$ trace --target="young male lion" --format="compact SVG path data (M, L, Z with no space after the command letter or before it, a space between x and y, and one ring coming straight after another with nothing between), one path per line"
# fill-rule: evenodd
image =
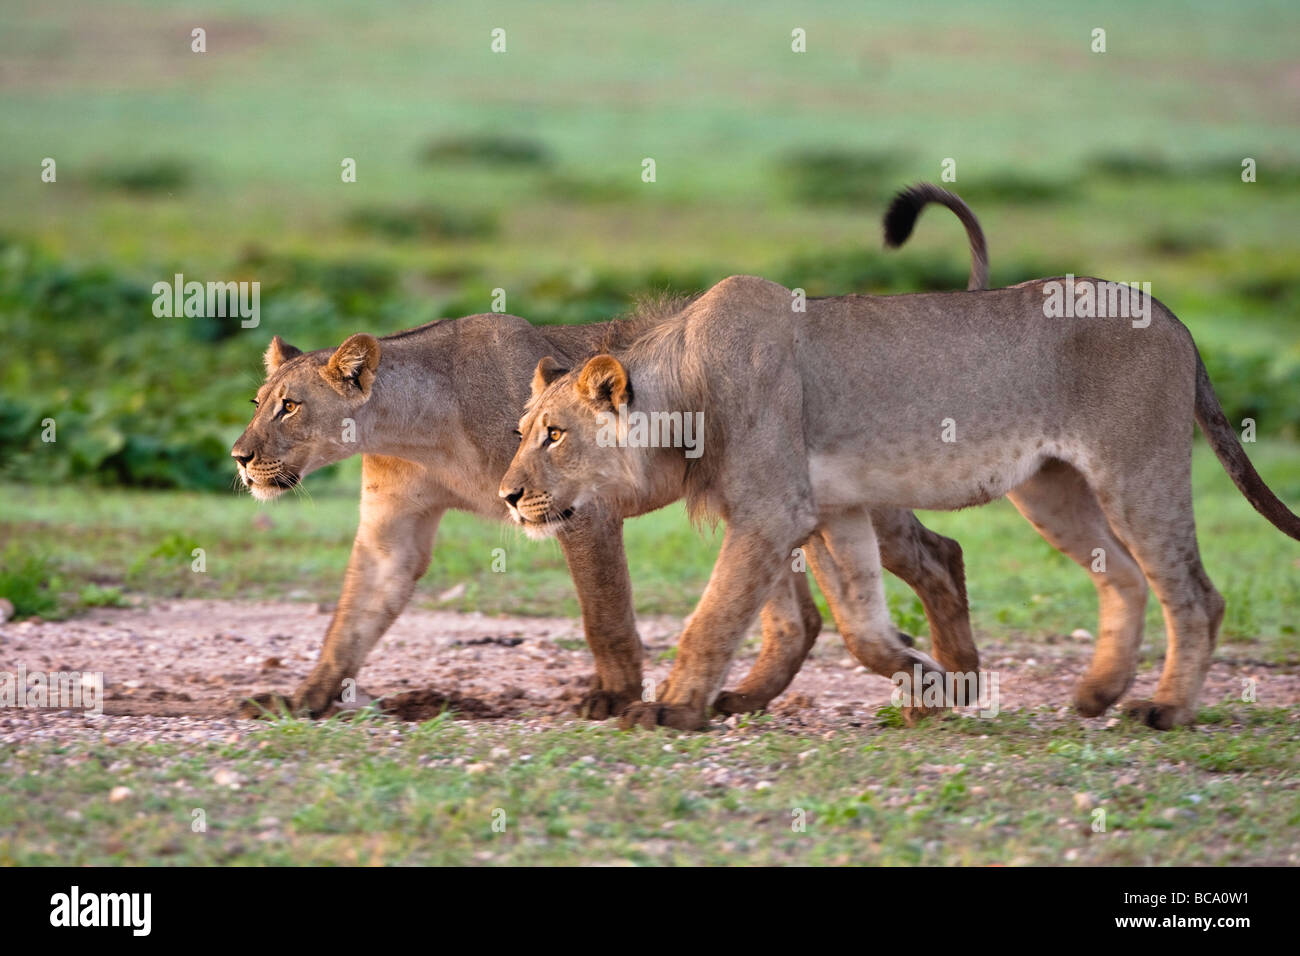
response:
M1006 495L1047 540L1090 571L1100 599L1101 627L1094 658L1076 691L1076 707L1085 715L1100 714L1130 687L1136 672L1149 582L1162 606L1169 636L1164 670L1153 699L1129 702L1127 713L1160 730L1192 721L1225 606L1201 565L1193 520L1190 472L1194 418L1238 488L1281 531L1300 540L1300 521L1259 478L1220 407L1189 331L1150 294L1131 290L1123 316L1097 316L1097 303L1119 299L1115 289L1094 279L1038 280L994 291L839 297L807 302L807 313L791 313L791 291L761 278L738 276L724 280L669 319L635 334L617 350L574 366L545 359L539 363L517 453L499 488L517 523L546 535L573 522L637 512L667 489L728 523L722 549L705 592L680 641L678 655L660 700L629 706L623 724L698 729L763 596L787 575L790 548L809 540L811 565L848 647L863 664L883 675L911 675L915 666L940 678L943 667L899 641L887 615L875 514L882 508L960 509ZM703 413L703 454L685 459L681 449L630 438L635 422ZM1064 281L1089 309L1058 310Z
M458 509L504 521L510 513L495 491L515 449L514 427L524 407L530 377L539 359L552 354L573 365L598 352L610 333L610 324L535 328L518 317L492 314L442 321L380 338L359 333L333 349L304 353L275 337L265 355L267 379L257 393L255 417L231 450L246 488L262 501L275 498L317 468L362 453L361 518L341 595L315 669L286 702L274 694L258 696L248 713L283 703L295 713L322 715L405 605L429 563L435 530L445 509ZM677 501L681 489L668 483L648 493L638 510L575 517L556 530L577 589L585 633L596 664L596 684L580 703L579 713L598 720L615 714L641 696L641 652L622 540L622 518ZM881 509L873 514L886 566L917 591L929 620L936 656L951 669L975 670L979 660L970 633L960 546L928 530L907 510ZM782 577L762 598L763 644L755 666L738 688L719 697L714 704L725 713L761 709L792 681L822 625L804 574ZM938 189L918 189L894 205L886 233L894 246L904 240L923 205L937 201L954 210L966 227L972 248L972 286L984 286L988 263L978 222L959 199ZM639 318L642 326L656 322L654 314Z

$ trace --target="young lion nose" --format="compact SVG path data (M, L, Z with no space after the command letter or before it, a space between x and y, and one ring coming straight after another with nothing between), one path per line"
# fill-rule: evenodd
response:
M523 497L524 489L520 488L509 490L505 488L500 488L499 494L509 505L513 506L517 505L518 501Z
M249 462L253 459L254 455L250 454L245 455L240 453L236 450L232 450L232 457L241 465L247 466Z

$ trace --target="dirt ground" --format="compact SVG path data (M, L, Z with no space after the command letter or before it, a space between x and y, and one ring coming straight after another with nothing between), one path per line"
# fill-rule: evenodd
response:
M26 621L0 626L0 670L103 672L105 688L104 717L89 718L81 712L8 708L0 712L0 741L108 729L127 738L165 736L175 717L191 729L210 721L215 728L229 728L244 698L268 690L289 693L313 666L329 620L329 608L303 603L159 600L141 608L101 609L69 621ZM578 620L491 616L411 609L404 613L372 654L359 679L360 701L384 697L386 707L405 719L428 719L450 704L464 719L568 720L593 671ZM783 726L814 733L861 727L874 722L877 709L889 703L891 684L856 665L836 633L827 631L792 686L771 707ZM1013 639L980 635L983 667L997 673L1001 710L1048 707L1081 721L1069 708L1073 684L1091 656L1093 642L1085 636L1062 636L1019 646ZM1236 648L1220 646L1201 700L1205 704L1240 698L1245 678L1255 679L1257 701L1270 707L1300 704L1300 673L1235 655ZM672 664L664 653L674 648L682 623L674 618L641 620L648 676L662 681ZM1161 661L1143 662L1135 693L1152 693ZM756 640L749 640L726 685L734 686L756 657ZM1114 710L1097 721L1115 720Z

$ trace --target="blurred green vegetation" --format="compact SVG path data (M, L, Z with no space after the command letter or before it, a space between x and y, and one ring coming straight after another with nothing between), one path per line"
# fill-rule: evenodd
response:
M331 345L360 329L383 334L439 317L487 311L500 287L508 310L537 322L588 322L617 316L642 294L697 291L732 273L760 274L815 295L963 288L968 265L965 236L947 213L929 212L904 251L879 249L879 219L889 196L908 181L938 180L943 159L957 160L956 188L974 207L988 233L994 285L1067 272L1145 282L1193 331L1230 418L1256 418L1264 476L1290 502L1300 498L1294 469L1300 432L1300 123L1294 109L1300 8L1284 3L1037 4L944 2L920 9L843 0L797 9L784 2L611 5L505 2L470 5L224 2L214 5L45 2L38 7L1 0L0 173L6 186L0 209L0 480L0 539L49 545L46 565L5 563L20 580L59 580L82 606L112 601L112 588L195 594L293 586L323 598L337 582L355 518L355 462L315 476L254 549L205 578L163 547L169 535L243 542L256 509L246 500L203 493L231 486L228 448L247 420L266 342L275 333L306 349ZM1202 522L1232 548L1217 560L1240 571L1237 630L1279 629L1297 577L1288 544L1246 507L1201 448ZM449 517L428 587L468 580L464 606L576 612L557 552L532 547L533 583L509 599L479 553L513 533ZM713 557L674 512L635 523L631 543L641 609L686 611ZM200 281L260 281L261 325L244 330L237 319L153 317L151 286L178 273ZM996 575L1057 560L1031 536L1008 538L992 573L972 587L1012 617L984 623L1037 629L1049 623ZM965 542L1003 544L1001 510L934 517ZM1065 563L1056 599L1091 606L1088 582ZM917 608L899 591L894 615L916 627ZM489 30L507 29L508 53L489 52ZM190 29L208 30L208 53L190 52ZM1091 29L1108 29L1108 52L1090 53ZM790 30L807 30L808 53L790 53ZM1242 158L1258 161L1258 182L1241 182ZM57 160L57 182L40 180L44 157ZM641 182L643 158L656 159L657 182ZM343 159L357 160L357 182L341 182ZM41 440L51 418L58 441Z

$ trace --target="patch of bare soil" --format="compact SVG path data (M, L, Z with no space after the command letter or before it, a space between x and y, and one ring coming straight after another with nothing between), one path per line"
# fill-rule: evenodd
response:
M179 600L139 608L103 609L70 621L10 623L0 627L0 671L103 673L105 716L125 718L187 718L186 724L229 728L245 698L269 691L289 694L313 667L330 616L313 604ZM382 709L404 720L429 720L448 708L463 719L567 720L589 684L592 665L578 620L492 616L411 609L401 616L374 652L360 675L361 699L379 698ZM781 725L808 733L872 726L877 709L890 703L891 684L856 665L836 633L825 633L794 683L771 707ZM1092 654L1093 641L1060 636L1030 642L980 635L983 666L997 676L1000 709L1055 707L1063 719L1085 720L1069 710L1074 683ZM1249 681L1260 705L1283 706L1300 704L1300 668L1275 666L1246 657L1232 645L1219 647L1201 702L1240 698ZM102 725L105 718L89 719L80 711L0 709L0 741ZM682 623L674 619L648 619L640 622L648 677L664 680ZM1134 694L1152 694L1161 660L1143 663ZM734 686L757 656L756 634L732 670L727 686ZM137 720L142 737L154 735L167 721ZM112 720L114 732L128 731L133 722Z

